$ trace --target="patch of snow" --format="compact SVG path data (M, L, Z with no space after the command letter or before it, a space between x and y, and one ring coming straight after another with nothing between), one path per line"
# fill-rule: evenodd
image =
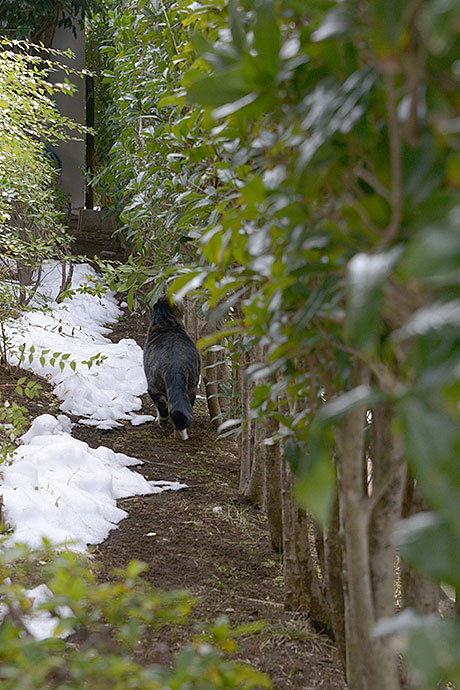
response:
M33 303L36 309L28 312L20 319L6 325L7 336L17 353L10 355L10 361L16 365L19 359L18 348L23 345L26 359L22 367L48 379L54 386L54 393L61 401L60 409L64 412L82 417L84 424L94 420L108 423L98 428L112 428L107 425L118 419L131 419L132 412L141 408L140 397L147 389L142 360L142 350L133 339L125 339L113 344L106 336L110 331L105 324L115 322L122 313L113 294L107 288L101 295L78 292L87 281L91 285L97 284L98 278L93 268L87 264L76 265L74 269L72 288L75 293L73 298L67 297L58 304L54 299L60 286L60 273L57 266L45 264L43 283ZM94 358L101 363L85 364ZM38 310L45 305L47 309L43 311Z
M40 548L43 537L58 547L62 545L75 552L84 552L87 544L99 544L127 513L116 506L117 499L135 495L145 495L186 487L178 482L149 482L141 475L128 469L131 465L142 464L141 460L114 451L103 446L93 450L87 443L71 437L65 418L56 419L50 415L44 415L35 419L30 429L22 438L24 444L15 450L11 463L3 469L3 476L0 488L4 498L4 512L6 521L14 528L12 540L26 544L32 548Z
M138 426L147 422L153 421L154 422L156 421L156 417L152 415L146 415L132 414L130 420L132 425L134 426Z
M51 599L52 593L44 583L34 588L26 591L26 595L32 602L31 613L24 617L24 622L31 635L37 640L43 640L55 636L56 628L59 623L61 618L74 618L73 613L69 607L65 606L56 607L56 612L59 616L54 616L51 612L43 609L39 609L40 605L44 604ZM67 637L71 634L72 630L67 630L57 635L57 637L63 638Z
M77 552L86 552L87 545L100 543L127 513L116 505L116 499L187 488L185 484L167 480L148 481L140 474L128 468L143 461L101 446L96 449L71 436L72 423L68 416L44 414L36 418L29 429L21 438L23 444L15 450L0 476L0 492L3 496L5 519L14 531L8 541L24 543L32 548L40 548L44 537L57 548L65 548ZM19 347L23 345L26 359L22 366L51 381L61 401L61 411L81 417L80 422L103 430L121 426L120 419L137 425L156 419L151 415L138 415L133 412L141 408L140 396L148 390L142 363L142 350L134 340L126 339L114 344L106 336L110 331L105 324L115 322L121 314L114 295L105 289L101 295L78 289L86 282L96 284L98 277L88 264L75 265L72 286L76 296L55 302L61 280L59 266L49 263L44 266L42 285L29 311L20 319L5 324L8 340L17 351L9 356L12 363L19 363ZM55 635L57 618L48 611L35 610L51 596L45 584L27 592L34 602L25 622L29 631L39 640ZM63 617L72 616L71 611L57 611ZM97 358L101 364L85 365L93 358ZM0 602L0 618L4 608Z

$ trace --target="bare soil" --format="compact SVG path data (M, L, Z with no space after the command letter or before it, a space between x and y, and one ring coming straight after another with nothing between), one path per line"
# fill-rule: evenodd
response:
M238 465L236 442L228 438L219 439L210 423L204 402L200 400L196 407L196 417L186 442L173 439L172 428L160 428L151 423L135 427L130 424L108 431L101 431L90 427L76 426L72 434L93 447L103 445L143 460L144 464L135 469L151 480L165 479L187 483L188 489L120 500L119 505L130 514L95 551L96 558L102 564L101 577L109 580L113 568L126 565L133 557L149 564L146 577L153 587L165 590L186 589L198 600L190 625L169 627L151 633L142 640L142 657L145 663L157 662L167 666L177 652L203 624L211 623L224 614L235 625L262 620L267 623L263 631L240 639L237 657L270 674L275 690L344 690L346 686L334 644L326 635L314 632L305 614L285 611L283 604L283 575L280 555L272 550L267 534L265 518L262 511L243 500L238 493ZM113 340L128 337L143 343L146 325L142 319L131 316L120 320L113 330ZM57 415L59 402L54 398L48 385L42 381L43 391L39 398L26 402L31 418L46 412ZM25 373L0 368L0 391L11 399L19 399L14 392L14 381ZM143 398L143 412L153 414L153 409L147 395Z

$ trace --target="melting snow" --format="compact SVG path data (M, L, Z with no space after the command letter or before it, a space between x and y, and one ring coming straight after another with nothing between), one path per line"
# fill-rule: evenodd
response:
M17 448L8 464L3 467L0 482L0 492L3 496L5 518L14 530L11 540L24 543L33 548L41 546L43 536L57 546L84 553L87 545L100 543L127 513L116 505L117 499L135 495L143 495L184 488L183 484L163 480L149 482L140 474L128 468L143 461L100 446L96 450L71 435L72 423L66 415L53 416L45 414L36 418L31 427L22 437L23 445ZM40 375L46 375L54 385L63 411L84 417L85 422L103 429L121 425L118 420L127 420L136 425L153 420L152 415L138 415L133 412L141 407L140 395L147 391L142 364L142 349L132 340L123 340L116 344L107 339L108 330L104 324L115 322L121 313L114 296L107 290L100 296L77 290L84 282L98 280L94 270L86 263L75 267L72 287L77 294L58 303L53 299L58 291L61 277L59 267L47 264L43 285L32 309L17 322L8 324L8 336L17 348L24 342L26 355L34 345L33 357L23 365ZM53 353L69 354L67 362L76 361L75 371L67 364L60 367L58 354L49 362ZM89 368L82 362L98 354L102 364Z

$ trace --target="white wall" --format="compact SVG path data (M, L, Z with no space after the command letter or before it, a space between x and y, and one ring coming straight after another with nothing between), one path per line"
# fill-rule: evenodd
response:
M71 193L71 204L73 209L78 209L84 207L85 185L83 174L85 163L85 144L84 135L80 135L83 140L63 142L53 147L62 161L61 185L65 191ZM60 57L59 61L68 65L73 69L82 70L85 65L85 40L84 31L77 30L76 38L70 29L57 28L53 48L64 50L70 48L75 55L75 59ZM61 113L66 116L81 124L85 124L85 78L74 75L69 75L70 81L76 85L78 89L72 97L59 93L55 94L55 100ZM58 82L63 80L64 74L58 72L53 79Z

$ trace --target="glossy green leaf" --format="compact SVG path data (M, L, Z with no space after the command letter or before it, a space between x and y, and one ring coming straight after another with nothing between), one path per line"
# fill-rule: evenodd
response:
M256 20L254 30L254 46L257 52L260 68L272 77L277 74L278 58L281 41L281 36L274 9L274 4L273 0L257 0L255 6Z
M328 453L323 453L317 461L312 465L307 472L302 471L302 460L299 459L300 468L300 473L295 482L295 497L300 506L313 515L320 525L327 526L330 520L336 495L336 474L332 455Z
M228 4L229 19L229 23L234 45L238 50L240 52L247 49L247 41L240 15L238 11L238 5L237 0L230 0Z
M416 236L410 244L402 262L401 267L405 274L431 284L439 286L455 284L458 279L458 268L460 261L460 230L458 225L440 225L426 228Z
M441 523L434 513L421 512L400 522L395 532L394 540L404 560L408 562L416 571L435 581L447 583L458 590L460 586L460 572L458 566L460 559L460 543L456 534L452 533L448 526ZM425 557L430 553L430 558Z
M170 292L174 297L175 301L181 302L185 296L197 288L201 287L206 278L206 272L202 271L195 271L193 272L187 273L175 279L175 280L170 287Z
M450 619L433 621L432 618L423 629L414 631L411 635L409 647L405 656L407 662L413 671L427 690L444 685L444 683L450 682L454 688L460 684L460 621Z
M338 37L348 32L350 28L350 17L346 9L340 6L337 6L330 10L326 15L318 28L311 34L311 39L316 42Z
M316 434L320 433L321 426L331 424L341 420L357 408L369 409L379 404L384 401L385 397L384 393L375 388L363 384L343 394L322 406L316 417L314 428Z
M187 90L187 99L191 102L198 103L204 106L212 107L216 107L237 101L246 96L250 93L250 89L244 82L241 76L240 69L237 67L227 71L223 74L216 74L201 79L193 83Z
M458 520L458 506L460 499L460 478L457 465L457 453L460 446L460 427L444 411L433 406L423 399L407 396L397 403L397 407L407 458L417 476L421 489L432 508L437 510L449 527L460 537L460 524Z
M400 248L396 248L387 252L373 255L361 253L357 255L349 262L346 285L347 293L346 321L345 332L352 345L366 349L373 349L382 329L382 321L380 313L382 302L382 287L384 282L390 274L401 254Z

